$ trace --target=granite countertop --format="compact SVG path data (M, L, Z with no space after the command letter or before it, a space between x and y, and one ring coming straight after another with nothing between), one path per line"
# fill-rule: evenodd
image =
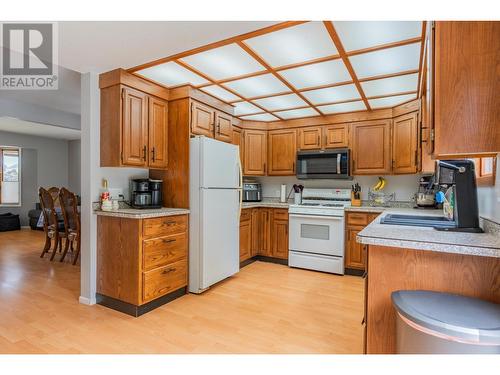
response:
M258 207L267 208L288 208L290 204L293 204L293 200L288 200L288 202L284 203L280 202L279 198L263 198L263 200L259 202L242 202L242 207L243 209L248 208L260 208Z
M175 208L146 209L121 208L113 211L103 211L97 208L94 212L96 215L136 219L152 218L159 217L180 215L189 214L189 209Z
M404 248L461 254L494 257L500 258L500 231L493 228L488 228L486 233L470 233L438 231L429 227L390 225L380 224L381 218L390 213L394 213L418 215L431 215L442 216L441 210L427 210L423 211L411 209L397 208L388 208L380 216L358 233L357 238L358 242L365 244L383 246Z

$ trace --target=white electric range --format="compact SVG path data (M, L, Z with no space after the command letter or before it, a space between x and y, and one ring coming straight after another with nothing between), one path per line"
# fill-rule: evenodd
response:
M344 274L344 238L345 232L344 227L345 207L350 206L351 198L351 189L304 189L301 204L292 204L289 208L289 266L339 274Z

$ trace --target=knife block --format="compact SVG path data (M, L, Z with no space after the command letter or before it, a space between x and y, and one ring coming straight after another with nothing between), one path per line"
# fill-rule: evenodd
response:
M357 199L354 197L354 193L352 191L351 193L351 206L360 207L362 203L361 204L361 199Z

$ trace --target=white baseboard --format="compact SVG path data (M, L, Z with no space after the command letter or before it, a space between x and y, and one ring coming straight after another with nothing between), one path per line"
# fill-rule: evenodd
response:
M92 305L96 304L96 302L95 297L91 299L90 299L86 297L80 296L79 299L79 303L87 305Z

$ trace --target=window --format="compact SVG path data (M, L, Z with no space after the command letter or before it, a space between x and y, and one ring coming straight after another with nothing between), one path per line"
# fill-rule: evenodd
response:
M21 150L18 148L0 146L0 205L7 206L16 206L21 205Z

